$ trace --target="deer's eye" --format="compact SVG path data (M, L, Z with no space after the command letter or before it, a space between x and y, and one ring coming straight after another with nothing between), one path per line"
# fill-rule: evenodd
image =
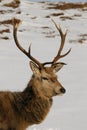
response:
M48 80L48 78L46 77L42 77L43 80Z

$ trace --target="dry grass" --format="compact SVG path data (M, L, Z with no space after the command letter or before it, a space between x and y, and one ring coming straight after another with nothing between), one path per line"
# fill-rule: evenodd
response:
M7 36L3 36L5 37L0 37L0 39L9 40L9 37Z
M62 16L60 17L62 21L69 20L73 20L73 18L69 16Z
M15 8L19 7L20 3L20 1L18 0L13 0L12 2L4 4L4 6Z
M12 26L12 20L9 19L9 20L0 21L0 25L3 24L11 24Z
M12 25L12 19L10 19L6 20L0 21L0 25L2 24L5 25L3 24L8 24ZM16 19L16 22L20 22L20 20L18 19Z
M10 29L2 29L1 31L0 29L0 34L2 34L2 36L0 36L0 39L9 40L9 37L7 36L3 36L3 33L10 33ZM9 20L0 21L0 25L12 25L12 19L7 19ZM19 22L21 20L17 19L16 18L16 22Z
M78 36L80 37L79 38L75 40L69 40L70 43L77 43L84 44L85 41L87 41L87 34L82 34Z
M10 30L8 29L3 29L5 30L0 30L0 34L2 34L6 32L6 33L10 33Z
M71 9L75 9L79 8L83 9L83 8L87 7L87 2L85 3L68 3L63 2L59 3L52 3L48 4L47 10L48 9L58 9L62 10Z

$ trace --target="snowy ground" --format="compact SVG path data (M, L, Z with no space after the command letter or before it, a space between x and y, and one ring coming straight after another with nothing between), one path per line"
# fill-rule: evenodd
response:
M54 103L51 110L46 119L43 123L37 126L34 126L30 127L30 130L86 130L87 128L87 57L87 8L83 9L82 9L58 10L53 9L51 10L47 9L48 6L47 3L38 3L22 0L20 7L14 9L8 7L2 6L5 1L0 2L0 21L11 19L13 17L19 18L23 21L19 28L20 32L18 32L18 37L20 42L23 46L24 48L28 49L29 44L32 43L32 54L41 61L43 62L52 60L52 58L56 55L57 51L58 43L60 43L60 38L58 33L54 25L51 20L51 18L52 18L61 25L61 26L64 31L68 30L65 47L64 51L65 51L70 48L72 48L72 50L70 54L65 58L60 61L62 61L67 63L67 67L66 65L59 73L59 78L61 82L66 89L67 91L65 95L64 96L56 97L54 99ZM29 67L29 59L20 52L15 45L12 34L12 26L7 24L3 25L1 23L0 28L0 30L9 28L10 29L10 33L6 33L0 34L0 86L0 90L9 90L16 91L23 90L31 76L32 73ZM3 36L8 36L10 40L5 40L1 38ZM58 13L60 13L65 14L62 16L55 16L53 15ZM5 10L5 14L1 13L1 10Z

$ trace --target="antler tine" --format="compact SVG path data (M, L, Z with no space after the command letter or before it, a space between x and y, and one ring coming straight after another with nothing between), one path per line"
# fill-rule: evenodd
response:
M43 67L44 66L47 64L52 64L52 67L56 62L57 61L61 58L66 57L64 56L68 55L71 50L70 48L69 51L68 50L65 54L61 55L61 53L63 49L64 45L67 32L66 30L65 34L63 33L61 27L58 25L56 23L53 19L51 19L54 24L59 32L61 37L61 44L58 52L56 56L56 58L55 56L52 62L47 62L43 63Z
M39 67L41 70L43 67L43 65L37 60L32 56L31 55L31 45L30 43L28 54L30 59L36 63Z
M70 48L69 51L68 50L65 54L61 55L61 53L63 49L64 45L67 32L66 30L65 34L63 33L61 27L57 25L55 21L52 19L53 22L60 34L61 38L61 42L59 50L56 56L53 60L53 61L52 65L56 63L56 61L57 61L61 58L66 57L64 56L68 55L71 50Z
M43 68L43 65L37 60L32 56L31 55L31 44L29 47L29 51L27 52L20 44L17 38L17 30L21 22L22 21L14 18L12 19L13 27L13 32L14 40L16 44L16 45L24 54L38 65L40 69Z

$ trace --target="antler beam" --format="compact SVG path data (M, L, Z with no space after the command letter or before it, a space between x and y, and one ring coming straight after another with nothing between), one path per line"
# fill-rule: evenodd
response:
M17 47L29 58L38 65L40 69L43 68L43 65L36 59L31 55L31 46L29 46L29 51L27 52L20 44L17 37L17 30L21 22L22 21L14 18L12 19L13 25L13 32L14 40L16 44Z
M71 49L68 50L65 54L61 55L61 53L63 49L64 45L67 32L65 32L65 35L63 32L60 26L56 24L56 23L52 18L52 21L59 32L61 37L61 42L60 47L57 54L54 58L52 62L47 62L43 63L43 65L50 64L52 64L52 67L55 63L56 65L56 63L59 59L64 57L70 53Z
M55 64L57 60L58 61L61 57L62 58L69 54L71 50L72 49L68 49L70 50L65 53L66 54L61 55L61 53L63 49L64 45L67 32L66 30L65 34L63 33L61 27L57 25L55 21L52 19L52 20L60 34L61 38L61 42L59 50L56 57L53 59L53 63L51 64Z

